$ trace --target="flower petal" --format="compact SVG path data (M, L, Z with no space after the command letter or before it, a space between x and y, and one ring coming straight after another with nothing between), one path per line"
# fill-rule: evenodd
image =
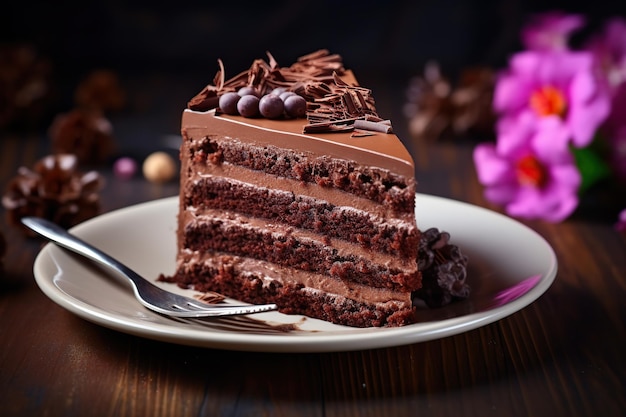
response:
M479 144L474 150L473 157L479 180L484 185L492 185L500 182L505 178L510 175L510 166L509 162L499 156L496 152L495 146L492 144Z
M505 184L499 185L491 186L485 189L484 194L485 198L489 201L495 204L502 205L506 205L516 197L518 190L517 185L513 184Z
M597 94L596 97L585 105L573 106L568 115L567 121L571 131L573 144L578 147L585 147L593 140L594 134L608 115L610 110L610 103L608 95L604 94Z
M552 166L550 170L550 175L553 181L553 185L558 184L559 190L566 190L571 193L571 192L576 193L582 181L582 178L580 173L576 166L572 163L570 164L565 164Z
M536 122L535 118L526 111L518 117L514 117L502 118L498 124L497 129L497 141L496 146L498 154L509 157L513 157L521 152L529 146L529 135L534 130Z
M589 72L582 72L577 74L572 78L569 89L569 97L570 105L577 104L583 104L592 97L596 90L597 84L593 75Z
M496 112L502 113L515 112L527 105L528 99L528 94L530 87L527 81L522 78L518 77L511 73L500 75L494 91L493 105Z
M548 12L534 16L530 22L522 29L521 37L523 42L527 49L540 50L552 50L567 49L570 34L584 25L585 21L583 15L567 14L560 12Z
M562 123L561 119L555 116L542 118L537 124L536 129L531 140L532 147L534 151L541 160L552 162L557 162L562 160L562 154L569 154L569 150L568 146L570 138L570 132L567 126Z

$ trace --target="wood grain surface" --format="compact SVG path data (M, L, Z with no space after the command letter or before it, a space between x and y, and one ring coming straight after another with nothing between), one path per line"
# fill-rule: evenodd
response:
M613 229L614 219L592 205L559 224L531 221L523 222L538 232L553 246L559 261L559 273L549 291L525 309L495 323L451 337L407 346L363 351L312 354L280 354L225 351L168 344L116 332L85 321L53 303L38 288L33 278L33 262L43 242L25 236L2 218L0 225L9 245L4 259L5 275L0 283L0 415L5 416L297 416L562 416L617 416L626 414L625 380L626 376L626 240ZM415 158L420 191L496 209L485 201L471 161L472 143L448 142L435 144L408 143ZM30 166L49 151L46 135L2 134L0 141L0 185L3 189L21 165ZM103 212L178 193L177 183L153 185L138 177L126 182L116 180L106 168L107 185L102 193ZM381 103L397 101L397 96L381 94ZM397 113L394 120L401 120L400 108L391 108Z

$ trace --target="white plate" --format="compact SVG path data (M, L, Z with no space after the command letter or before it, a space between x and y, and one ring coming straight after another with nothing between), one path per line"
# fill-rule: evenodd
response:
M290 316L275 312L217 320L184 321L167 318L147 310L136 301L129 287L87 261L52 244L45 245L34 262L34 275L42 291L57 304L84 319L115 330L143 337L180 344L223 349L276 352L314 352L359 350L411 344L458 334L491 323L520 310L541 296L553 282L557 271L557 261L553 250L547 242L534 231L510 218L482 208L451 200L418 194L416 198L418 224L422 230L433 226L451 233L452 239L469 257L468 279L472 287L470 299L437 309L419 309L420 323L398 328L350 328L300 316ZM106 251L146 277L156 279L159 274L172 274L175 269L177 197L172 197L125 208L96 217L73 228L74 233ZM156 282L160 286L172 291L193 295L194 291L182 290L173 284Z

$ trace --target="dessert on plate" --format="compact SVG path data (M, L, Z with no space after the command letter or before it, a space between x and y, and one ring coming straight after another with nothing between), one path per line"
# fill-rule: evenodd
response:
M178 250L175 274L160 279L200 291L213 291L250 303L276 303L282 313L304 315L348 326L363 327L403 326L417 321L411 295L423 286L417 260L420 237L415 218L415 178L412 158L392 129L391 123L377 114L371 91L359 85L353 73L344 67L340 56L321 50L302 57L289 67L281 67L269 52L267 60L256 59L247 70L227 79L222 62L213 82L191 100L182 115L181 171L177 239Z

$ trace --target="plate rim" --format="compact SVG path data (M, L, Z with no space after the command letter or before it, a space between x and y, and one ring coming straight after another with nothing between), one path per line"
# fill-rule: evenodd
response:
M401 327L354 329L344 332L321 332L314 335L293 333L284 336L233 332L223 333L197 328L187 328L173 320L172 325L154 322L136 323L78 299L59 288L54 282L54 277L48 277L43 264L51 258L50 251L63 250L50 243L46 243L35 258L33 270L37 284L44 294L61 307L85 320L107 328L136 336L171 343L200 347L231 350L263 352L333 352L362 350L391 347L424 342L463 333L496 322L521 310L534 302L549 289L556 277L558 269L557 257L550 243L533 229L510 217L483 207L460 201L438 196L416 193L416 201L425 199L440 204L452 204L501 218L515 226L523 229L541 242L549 252L550 266L547 271L542 271L537 283L527 292L513 300L490 309L436 321L417 323ZM178 195L140 203L110 211L90 219L69 229L78 235L100 223L118 217L122 218L129 212L145 210L158 210L171 204L178 204ZM137 304L139 310L148 314L155 314Z

